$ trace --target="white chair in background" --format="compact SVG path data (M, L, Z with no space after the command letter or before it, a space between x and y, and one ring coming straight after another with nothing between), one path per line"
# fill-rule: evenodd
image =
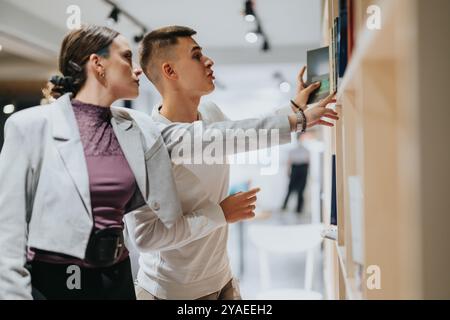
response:
M250 239L258 250L260 273L260 294L255 298L262 300L320 300L323 298L321 293L312 291L313 274L314 266L315 253L318 249L322 241L321 232L323 229L323 224L311 224L309 225L250 225L248 230ZM269 253L280 254L306 254L305 279L305 284L303 289L272 289L270 285L271 279L269 267Z

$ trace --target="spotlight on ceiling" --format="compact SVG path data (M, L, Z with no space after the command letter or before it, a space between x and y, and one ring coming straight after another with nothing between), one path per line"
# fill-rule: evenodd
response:
M245 36L246 41L253 44L254 42L255 44L258 40L258 35L254 32L248 32Z
M253 7L253 1L251 0L246 0L245 3L244 16L246 21L250 22L254 22L256 18L255 15L255 13Z
M283 93L287 93L290 92L291 88L291 85L286 81L284 81L279 84L280 91L285 92Z
M246 15L245 18L246 21L249 22L254 22L255 20L255 16L251 15Z
M284 93L287 93L291 91L291 84L286 80L284 76L281 72L278 71L273 74L273 78L276 80L279 87L279 90Z

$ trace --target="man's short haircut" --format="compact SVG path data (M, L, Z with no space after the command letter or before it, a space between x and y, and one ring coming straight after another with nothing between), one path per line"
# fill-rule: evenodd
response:
M140 44L139 54L140 58L140 64L143 71L151 82L156 85L160 78L160 66L161 60L170 57L173 53L172 49L178 42L178 38L185 37L190 37L196 34L197 32L189 27L179 26L169 26L154 30L146 34Z

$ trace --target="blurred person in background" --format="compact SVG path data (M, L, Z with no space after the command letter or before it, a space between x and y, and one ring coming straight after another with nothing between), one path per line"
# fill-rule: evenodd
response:
M303 141L305 138L305 136L300 136L297 140L295 147L290 150L288 155L289 181L288 191L287 192L282 209L286 211L288 203L290 197L292 193L297 193L297 202L296 211L299 215L302 212L304 204L304 196L303 196L307 181L310 158L310 153L308 149L304 146Z

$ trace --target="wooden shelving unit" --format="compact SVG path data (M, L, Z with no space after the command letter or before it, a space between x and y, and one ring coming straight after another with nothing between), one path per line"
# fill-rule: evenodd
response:
M325 153L323 215L325 223L329 222L331 195L331 154L337 155L337 183L338 241L325 241L324 279L328 299L407 299L450 298L450 233L446 230L450 224L450 174L450 125L446 124L450 117L446 89L450 67L450 23L447 15L450 10L450 1L444 0L359 0L354 2L355 48L345 74L338 89L336 109L342 117L334 129L324 129L323 136L328 147ZM324 0L324 45L329 45L328 30L338 12L338 0ZM366 27L367 9L370 5L377 5L381 10L382 25L380 30L370 30ZM375 289L368 286L366 281L371 279L371 265L380 269L381 289ZM358 242L362 245L362 261L357 259L353 245ZM356 225L354 212L362 218ZM356 191L349 182L358 181ZM360 241L356 241L356 233L361 235Z

